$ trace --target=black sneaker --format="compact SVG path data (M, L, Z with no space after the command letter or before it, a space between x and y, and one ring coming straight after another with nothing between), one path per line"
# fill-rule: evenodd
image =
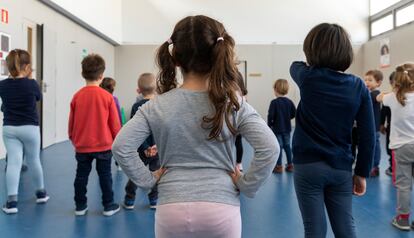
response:
M117 204L114 203L110 205L105 207L103 213L104 216L111 216L115 214L120 210L120 206Z
M150 209L156 209L157 203L157 199L150 199L149 201L150 205Z
M126 196L125 197L123 204L123 207L128 210L130 210L134 209L134 205L135 199L132 199Z
M36 194L37 200L36 198L36 203L41 204L43 204L47 202L50 198L47 194L45 190L40 190L36 192Z
M392 221L392 225L401 230L405 231L409 231L410 229L409 219L408 218L404 218L400 216L396 216Z
M86 204L84 205L77 205L75 211L75 215L78 216L82 216L86 215L86 214L88 210L88 208Z
M18 212L17 205L17 201L8 201L3 207L2 209L4 213L9 214L16 214Z

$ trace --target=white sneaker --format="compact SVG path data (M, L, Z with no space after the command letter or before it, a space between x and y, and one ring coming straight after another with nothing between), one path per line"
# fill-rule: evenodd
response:
M46 197L38 198L36 199L36 203L41 204L43 204L47 202L50 198L49 196L44 196Z
M88 211L88 207L86 206L84 209L80 210L75 210L75 216L82 216L86 215L87 211Z
M117 204L113 204L108 208L104 209L103 214L105 216L111 216L115 214L120 211L120 206Z

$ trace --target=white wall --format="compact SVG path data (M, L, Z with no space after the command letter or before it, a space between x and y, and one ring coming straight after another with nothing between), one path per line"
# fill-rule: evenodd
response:
M122 41L122 0L56 0L52 0L52 1L98 30L109 37L115 41L119 43Z
M43 108L43 113L45 123L43 133L48 135L48 138L44 138L44 147L54 143L67 140L67 129L69 110L69 106L73 93L84 85L80 72L80 64L82 57L82 50L86 49L89 54L93 52L101 54L105 58L107 66L106 75L110 76L114 76L114 55L115 48L110 44L57 13L38 1L32 0L14 0L2 3L1 6L9 11L9 24L0 24L0 31L5 32L11 35L12 43L11 47L25 49L27 44L24 35L23 23L28 21L44 25L45 30L44 80L49 86L44 94L44 105L48 106ZM2 139L0 135L0 158L3 157L5 152ZM4 116L0 112L0 120Z
M122 20L123 24L123 42L129 44L158 44L168 39L176 22L187 15L202 14L216 18L223 22L228 31L233 35L238 44L271 44L275 42L279 44L301 44L308 31L315 25L322 22L330 22L342 24L350 33L355 44L361 44L368 39L369 0L350 0L346 1L336 0L314 0L310 1L302 0L242 0L234 1L213 0L205 1L183 0L122 0L123 6Z

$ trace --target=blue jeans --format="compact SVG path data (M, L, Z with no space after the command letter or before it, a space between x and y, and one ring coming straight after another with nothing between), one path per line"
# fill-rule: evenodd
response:
M77 167L76 173L76 177L74 182L74 186L75 194L74 199L77 207L81 207L87 204L87 199L86 195L87 191L88 178L92 168L92 163L95 158L96 160L96 168L99 178L100 185L102 192L102 205L105 207L109 206L113 204L113 197L112 182L111 165L112 155L111 151L103 151L105 152L83 153L76 153Z
M356 238L355 227L352 212L352 172L343 170L334 169L324 162L317 162L305 164L295 164L294 179L295 189L300 209L305 230L305 238L322 238L326 237L327 229L327 225L325 211L326 208L333 231L336 238Z
M292 162L291 140L291 138L290 133L282 133L280 134L275 134L279 143L280 147L280 152L279 157L277 161L277 165L282 165L282 156L283 154L282 149L284 149L286 154L287 162L287 164L291 164Z
M7 153L7 157L6 182L7 194L9 197L14 197L14 200L17 200L20 175L24 153L27 162L31 169L33 180L37 190L43 190L44 186L43 169L40 160L40 131L39 126L26 125L24 126L3 126L3 138Z
M378 167L380 163L381 155L381 151L380 136L380 132L376 132L376 140L374 159L374 167Z

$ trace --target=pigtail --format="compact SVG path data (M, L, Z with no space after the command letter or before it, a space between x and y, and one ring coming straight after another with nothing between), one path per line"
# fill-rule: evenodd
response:
M176 65L174 59L169 51L169 47L172 42L173 41L169 40L161 45L158 50L156 58L156 62L160 70L157 76L157 91L161 94L169 91L177 87L178 83L176 77Z
M395 80L395 84L394 86L396 91L396 95L398 102L403 106L407 105L406 104L406 93L414 91L414 64L404 64L404 65L397 67L396 71Z

